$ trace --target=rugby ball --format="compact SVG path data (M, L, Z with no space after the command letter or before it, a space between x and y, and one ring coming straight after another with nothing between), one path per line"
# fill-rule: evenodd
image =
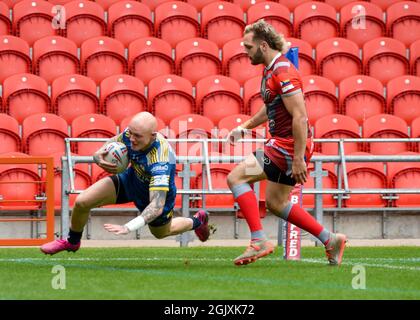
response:
M118 173L120 173L124 171L128 166L129 161L128 156L128 150L125 144L124 144L120 142L111 142L106 146L105 151L108 151L107 152L104 157L104 160L108 162L116 164Z

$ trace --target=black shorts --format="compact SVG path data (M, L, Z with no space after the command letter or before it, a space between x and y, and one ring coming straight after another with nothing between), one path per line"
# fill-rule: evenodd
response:
M124 184L120 182L118 175L112 175L110 177L114 185L117 197L116 202L116 204L121 204L130 202L134 201L127 195L127 193L124 187ZM173 210L171 210L171 211L167 213L163 213L158 217L154 220L147 224L150 226L155 227L159 227L165 225L170 222L173 216ZM138 208L141 213L142 209Z
M281 169L261 150L258 150L253 153L261 167L262 167L264 172L267 176L268 180L273 182L290 186L296 186L296 181L289 175L287 175L285 171Z

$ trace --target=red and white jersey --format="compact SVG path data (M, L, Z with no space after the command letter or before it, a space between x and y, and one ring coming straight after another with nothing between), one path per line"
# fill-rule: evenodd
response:
M261 95L266 106L269 124L269 129L270 133L273 137L286 138L293 138L292 125L292 116L285 107L282 97L290 96L299 93L303 94L302 87L302 81L298 72L294 66L286 57L279 53L273 60L270 65L265 68L263 72L263 76L261 86ZM308 138L311 134L308 124Z

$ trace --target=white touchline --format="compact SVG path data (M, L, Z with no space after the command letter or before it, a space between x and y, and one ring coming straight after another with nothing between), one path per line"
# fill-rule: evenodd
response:
M216 261L232 261L228 258L188 258L154 257L147 258L137 257L121 257L117 258L0 258L0 262L15 262L46 261L98 261L96 262L105 261L166 261ZM420 258L355 258L357 259L350 258L342 262L342 265L349 265L362 264L366 266L389 269L395 269L416 271L420 271L420 267L412 266L402 266L386 264L372 263L366 263L362 261L377 261L379 260L393 262L415 262L420 261ZM299 261L310 263L326 264L326 260L320 259L304 258ZM268 258L263 261L278 261L281 259Z

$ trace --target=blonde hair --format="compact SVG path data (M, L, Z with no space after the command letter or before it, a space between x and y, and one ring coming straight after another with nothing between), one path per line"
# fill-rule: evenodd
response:
M289 46L286 40L282 34L277 33L273 26L268 23L262 19L261 19L256 22L252 24L246 26L244 31L244 35L251 32L253 33L253 40L259 40L267 42L270 48L277 50L284 54L289 50Z

